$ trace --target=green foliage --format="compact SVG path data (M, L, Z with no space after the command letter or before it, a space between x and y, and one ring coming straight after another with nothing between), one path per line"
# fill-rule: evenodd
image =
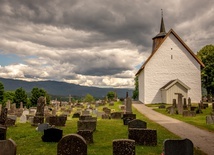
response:
M203 87L206 88L208 94L210 94L214 95L214 45L207 45L201 49L197 54L197 55L201 60L204 63L205 67L201 70L202 84Z
M21 87L21 88L16 89L14 97L14 100L12 100L16 103L18 104L16 105L19 105L20 108L20 103L22 102L24 107L25 106L27 105L27 95L25 90Z
M139 89L138 82L138 76L136 76L135 79L135 89L134 89L132 98L134 99L138 99L139 95L139 91L138 87Z
M46 103L49 104L50 102L50 97L44 89L40 89L36 87L34 87L31 92L31 99L30 97L31 106L36 106L37 104L38 98L41 96L46 97Z
M88 94L84 97L84 101L87 102L93 102L94 101L94 97L92 95Z
M111 91L110 90L107 94L108 99L112 100L113 99L115 98L116 94L115 92Z
M4 98L3 102L5 103L9 100L10 100L12 104L14 101L15 92L11 91L5 91L4 94Z
M0 102L1 104L4 98L4 84L3 86L2 82L0 82Z

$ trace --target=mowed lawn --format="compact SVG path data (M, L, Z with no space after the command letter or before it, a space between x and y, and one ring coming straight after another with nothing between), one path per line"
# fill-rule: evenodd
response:
M43 142L41 136L44 134L37 131L35 127L32 127L30 123L20 124L17 120L16 126L12 127L8 127L7 134L7 139L12 138L17 145L17 155L56 155L57 151L57 143ZM112 141L116 139L128 139L128 127L124 125L122 119L108 119L106 120L98 118L97 123L97 130L93 134L94 143L88 145L88 155L111 155L113 151L112 148ZM179 139L179 137L171 133L164 128L148 119L141 114L135 109L133 109L133 113L137 114L137 118L147 122L147 128L152 129L157 129L157 139L158 143L157 146L136 146L136 155L160 155L163 151L163 143L165 139ZM78 118L72 118L72 114L69 116L65 127L56 127L63 130L63 134L64 136L68 134L75 133L77 132L77 124ZM116 102L114 107L108 107L116 110L114 111L119 111L119 105L122 103ZM195 150L194 154L199 155L204 155L200 150ZM102 109L102 106L99 108Z

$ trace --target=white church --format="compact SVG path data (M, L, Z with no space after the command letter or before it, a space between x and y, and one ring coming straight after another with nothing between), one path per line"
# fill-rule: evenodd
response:
M139 101L145 104L156 103L165 103L172 104L174 98L178 103L178 93L183 95L182 103L184 98L186 99L190 98L192 103L199 103L201 99L201 67L204 67L204 65L184 42L175 32L172 28L168 33L166 33L163 18L162 16L160 29L160 33L156 35L153 39L153 44L152 53L141 67L136 74L138 78L139 88Z

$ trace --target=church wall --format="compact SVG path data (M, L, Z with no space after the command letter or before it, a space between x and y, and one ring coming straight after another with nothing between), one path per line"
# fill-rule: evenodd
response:
M145 76L144 80L145 84L144 93L145 94L144 101L145 104L150 103L162 103L162 97L160 88L162 87L171 80L178 79L191 88L188 93L189 96L192 100L192 102L199 102L201 98L201 86L200 69L200 65L175 37L172 33L171 33L162 44L146 65L144 71Z
M144 83L144 71L141 71L141 72L138 77L139 91L139 102L140 100L143 104L144 102L144 86L145 88Z

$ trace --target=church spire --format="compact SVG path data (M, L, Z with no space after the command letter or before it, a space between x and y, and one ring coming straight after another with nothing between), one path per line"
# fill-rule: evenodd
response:
M152 51L154 51L161 42L162 40L166 35L165 27L163 17L163 11L161 8L161 22L160 29L160 33L156 35L153 39L153 47Z

